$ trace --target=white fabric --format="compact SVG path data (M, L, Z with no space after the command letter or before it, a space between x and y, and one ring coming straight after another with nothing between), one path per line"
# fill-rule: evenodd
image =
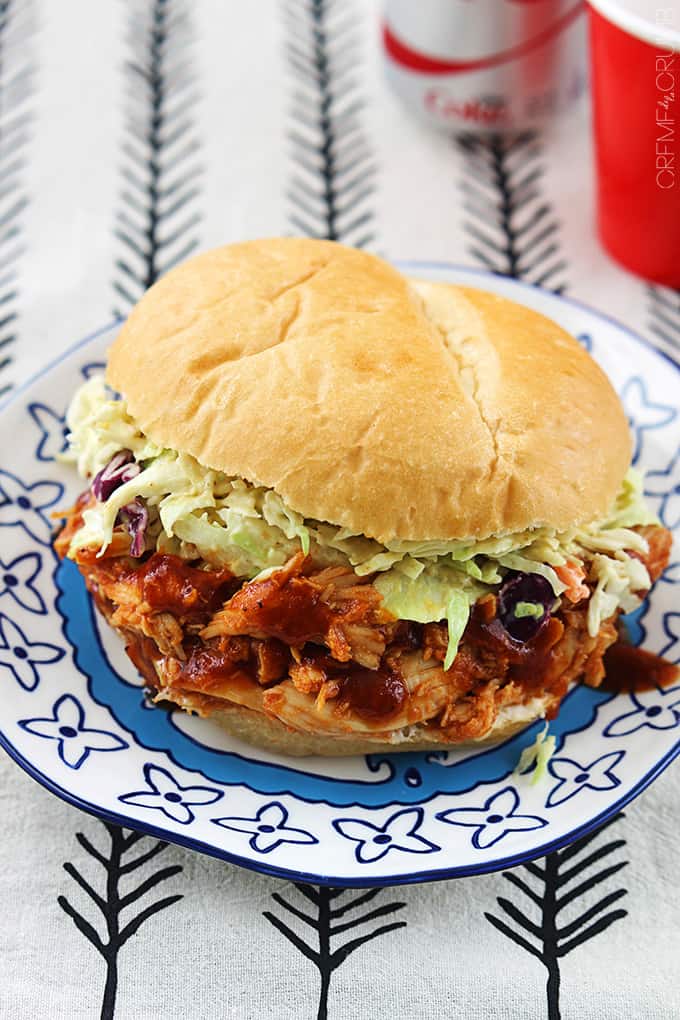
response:
M35 69L33 93L26 102L33 115L23 180L30 203L22 215L18 337L6 378L18 385L71 344L109 321L118 301L111 284L122 245L113 236L114 212L120 204L127 25L133 9L148 3L41 2L31 9L36 24L21 46ZM158 867L180 864L184 870L159 887L163 895L180 892L184 899L148 920L120 953L117 1018L303 1018L317 1015L319 977L314 967L262 916L265 909L286 917L270 896L277 891L293 900L290 886L172 846L158 858ZM202 248L247 236L289 232L292 81L285 62L286 15L274 0L247 3L206 1L181 7L193 21L193 38L185 55L195 67L199 97L193 107L194 133L199 140L200 193L192 207L203 216L195 231ZM407 906L384 920L405 920L408 926L374 940L353 954L332 976L328 1015L334 1018L460 1017L469 1020L547 1017L544 967L489 924L485 911L501 916L495 897L514 895L502 875L491 876L384 891L371 905L404 901ZM95 913L61 866L71 860L100 888L101 873L75 840L80 830L101 847L108 840L102 824L55 799L2 755L0 762L1 847L0 892L0 1016L17 1020L99 1016L104 978L104 963L56 903L63 894L90 915ZM627 916L562 960L561 1007L564 1020L614 1018L674 1020L680 1016L677 963L680 938L677 769L671 768L608 831L608 838L627 841L610 859L630 862L602 893L624 886ZM377 1L347 6L360 43L355 74L367 106L359 115L376 167L373 204L376 248L391 258L440 260L473 265L461 195L463 156L450 137L430 133L404 112L383 81L380 63ZM539 159L545 198L553 206L569 294L613 314L652 340L649 287L609 262L595 241L588 112L581 107L545 138Z

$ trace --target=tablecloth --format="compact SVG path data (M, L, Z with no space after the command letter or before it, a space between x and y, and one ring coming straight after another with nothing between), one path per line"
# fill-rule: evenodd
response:
M126 311L159 274L191 252L245 237L297 233L336 238L399 259L445 261L495 270L571 295L615 316L670 354L680 355L679 294L638 281L605 257L596 240L587 102L542 132L485 140L432 133L404 111L385 83L380 57L379 4L371 0L98 0L2 0L0 21L0 392L18 385L74 342ZM671 768L604 830L562 858L557 853L511 873L366 892L320 890L275 880L105 824L57 800L3 756L0 762L1 845L0 894L0 1016L13 1019L109 1017L123 1018L400 1018L413 1017L671 1020L680 1017L677 769ZM579 930L585 937L554 941L554 890L569 881L578 917L609 895L612 907ZM125 865L144 856L136 871L161 905L124 932L121 900L131 885ZM512 924L519 886L530 878L535 894L533 929ZM311 910L316 927L297 921L289 906ZM329 911L339 912L347 931L330 934Z

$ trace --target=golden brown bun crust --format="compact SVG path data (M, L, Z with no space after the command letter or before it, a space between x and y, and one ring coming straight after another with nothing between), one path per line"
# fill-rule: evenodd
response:
M342 736L319 733L315 734L290 729L278 720L239 705L232 704L209 715L210 721L215 722L230 735L250 744L278 753L299 757L313 755L331 757L388 752L440 750L453 747L462 749L505 741L543 715L550 704L550 696L534 699L526 705L501 710L492 729L478 740L449 744L434 740L424 727L412 726L408 734L398 731L395 740L370 738L363 734Z
M326 241L289 238L238 243L194 257L154 284L136 307L110 350L108 381L126 397L132 415L155 443L193 454L202 464L274 489L297 511L382 540L479 538L545 524L561 529L596 518L608 510L630 461L630 440L623 410L605 375L575 340L550 320L513 302L482 291L443 284L410 283L385 262L369 254Z

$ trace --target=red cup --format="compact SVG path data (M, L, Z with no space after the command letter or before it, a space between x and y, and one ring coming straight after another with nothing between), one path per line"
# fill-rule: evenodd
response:
M597 180L598 228L602 244L621 264L642 277L673 288L680 288L680 12L674 0L590 0L591 71L594 114L593 118Z

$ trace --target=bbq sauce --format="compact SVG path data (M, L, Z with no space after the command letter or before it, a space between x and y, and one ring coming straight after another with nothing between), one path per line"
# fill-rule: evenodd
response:
M341 687L337 703L345 705L358 716L367 720L386 719L400 710L408 696L408 691L401 675L396 669L382 665L377 669L370 669L351 662L343 663L332 658L322 646L312 646L308 645L301 661L312 665L323 672L326 677L340 682Z
M257 683L252 667L248 661L235 658L233 653L215 646L207 646L197 643L191 649L188 657L181 670L182 682L187 684L191 689L207 693L219 688L222 683L229 682L232 686L239 685L246 690Z
M326 633L332 619L332 615L327 605L321 601L321 593L304 578L292 578L285 584L285 592L279 578L275 575L262 581L251 582L235 595L232 605L233 610L243 613L245 620L260 632L277 638L289 645L300 647L307 643L317 640Z
M155 612L168 612L179 617L204 617L219 608L230 594L233 588L233 576L228 570L201 570L191 566L177 556L166 554L154 553L136 572L140 581L144 599Z
M669 662L651 652L622 641L618 641L606 651L604 658L605 676L599 688L616 693L635 693L670 686L675 682L680 681L680 667Z
M550 617L544 626L532 640L520 643L511 637L497 616L490 617L487 607L479 606L474 607L461 644L474 648L476 657L480 661L490 659L507 669L510 678L528 687L541 686L552 661L552 651L564 634L564 624L555 616Z
M354 668L344 680L342 687L341 698L358 716L370 720L391 716L400 710L407 696L407 690L401 677L397 672L383 669L373 670L362 668Z

